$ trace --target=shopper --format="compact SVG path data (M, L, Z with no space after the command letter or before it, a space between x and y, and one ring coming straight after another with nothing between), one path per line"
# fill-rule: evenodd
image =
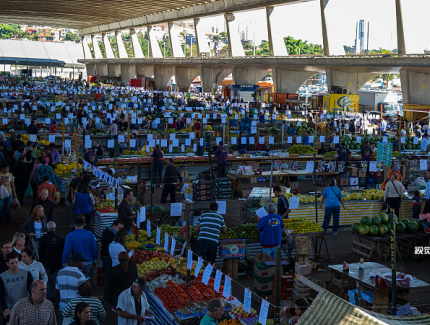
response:
M16 189L17 198L21 205L25 205L24 202L24 198L28 185L28 181L27 166L25 162L25 156L21 155L18 159L14 169L13 174L15 178L14 181Z
M373 152L370 146L369 145L369 141L366 141L364 146L361 148L361 152L362 160L365 161L370 161L372 160L372 156Z
M114 239L110 245L109 246L109 254L112 261L112 267L114 267L119 264L119 262L118 257L121 252L127 252L127 250L125 247L125 237L127 236L127 232L123 229L121 229L115 234ZM129 249L128 254L130 258L133 255L134 251L133 249Z
M118 256L119 264L114 267L113 268L109 275L109 280L108 280L110 296L112 303L116 306L118 298L121 293L132 285L134 279L138 277L137 269L135 263L131 262L128 254L123 250Z
M98 250L95 238L93 233L84 229L85 221L85 216L81 215L77 215L75 219L75 230L66 236L64 251L62 257L63 265L67 265L69 258L70 254L73 255L77 253L82 254L87 261L85 261L84 272L85 276L92 280L93 276L93 267L97 261L98 257Z
M275 205L271 202L267 207L267 211L268 215L262 218L258 217L259 221L257 227L260 232L260 243L263 248L263 252L276 259L276 254L277 250L280 246L282 237L283 221L282 217L278 214L275 213Z
M393 209L398 219L400 219L400 207L402 199L403 193L403 186L401 182L397 180L399 176L395 173L387 183L384 194L384 203L387 203L389 208L389 212Z
M288 200L284 195L280 187L276 185L273 189L274 196L278 198L277 206L278 210L278 214L282 217L282 219L288 218L288 216L291 211L289 208L289 204Z
M37 239L37 240L41 238L41 234L46 232L46 220L43 206L37 204L34 208L29 219L25 222L21 228L21 232L25 234L28 239Z
M11 219L11 204L13 199L17 199L13 177L13 176L9 171L9 165L3 164L0 168L0 184L4 186L8 192L9 196L0 200L0 223L7 222L5 223L10 223Z
M148 317L153 317L149 310L150 307L144 290L146 286L146 282L145 279L140 277L135 279L131 287L125 290L119 295L117 308L118 316L118 325L137 325L144 321Z
M31 213L33 212L36 206L42 206L44 210L44 214L47 222L52 221L53 221L53 217L55 206L54 202L48 199L49 195L49 193L47 189L43 189L40 193L40 197L34 200L33 200L30 212Z
M11 311L13 306L15 305L17 301L28 296L33 279L31 274L28 270L19 269L19 262L17 254L14 252L10 252L12 253L7 254L6 259L8 270L0 274L0 306L3 310L3 317L5 318L9 317Z
M420 192L417 190L414 191L414 196L411 201L411 205L412 217L415 219L419 219L419 216L421 212L421 201Z
M153 159L153 180L155 181L156 185L162 187L161 183L162 181L162 172L164 164L163 154L160 148L160 145L156 145L153 151L152 157Z
M58 191L56 186L50 183L49 177L47 175L43 176L43 183L38 186L38 190L37 191L39 197L42 190L47 190L48 192L48 199L51 200L56 201L57 199L57 191Z
M98 325L103 324L106 317L106 313L103 305L97 297L93 296L93 289L92 285L88 282L84 282L79 286L78 293L79 297L70 300L63 310L62 315L64 319L73 318L76 307L79 303L83 302L87 303L90 307L91 311L90 319L94 321Z
M122 221L124 225L124 230L128 233L126 234L131 234L132 232L133 223L133 219L135 219L137 215L136 213L133 213L133 209L131 205L133 203L134 199L134 195L132 190L131 189L127 189L125 190L124 191L124 198L122 202L120 204L118 208L118 218Z
M81 214L85 216L86 229L91 231L91 218L92 214L95 204L95 200L93 196L89 191L89 185L86 184L82 186L81 191L76 193L73 199L73 203L75 207L75 215L81 215Z
M187 251L186 249L187 243L186 226L182 226L177 236L181 236L183 240L181 253L180 256L185 257L187 257ZM197 254L199 245L198 240L191 232L190 237L190 248L194 254L193 253L193 259L197 260L197 256L195 254Z
M22 259L19 263L19 268L25 270L29 271L32 274L33 280L41 280L46 284L48 281L48 277L42 263L38 262L39 261L34 260L34 255L33 250L31 250L31 249L27 247L22 250L22 256L21 254Z
M170 202L175 204L176 186L178 178L181 183L182 183L182 177L177 169L173 164L173 159L169 157L168 161L168 165L166 168L163 181L164 186L162 191L161 198L161 203L166 203L166 201L169 194L170 196Z
M430 213L430 171L426 171L425 174L425 176L428 180L425 190L425 196L426 202L425 204L423 213L425 214Z
M41 161L41 165L36 171L34 178L36 184L39 185L43 183L43 178L44 176L48 176L50 182L55 185L56 181L54 173L52 169L53 168L48 165L47 166L47 162L46 158L42 158Z
M222 317L224 314L225 306L223 300L219 298L214 298L208 302L206 309L206 313L200 322L200 325L214 325L218 324L218 322Z
M299 297L295 302L294 308L290 307L283 307L280 312L281 319L289 315L293 316L291 319L289 324L294 325L298 322L299 319L305 312L310 306L312 304L313 300L312 298L304 297Z
M337 161L344 162L346 162L348 159L348 157L350 154L351 153L349 149L346 148L346 144L343 142L342 142L340 147L337 151L338 155L338 157Z
M7 254L11 253L13 249L12 248L12 242L10 241L3 241L1 248L0 261L0 274L8 270L8 267L6 262L6 258Z
M218 148L214 151L214 155L215 155L217 159L218 173L218 178L222 178L227 176L227 159L228 153L227 149L223 146L223 141L220 141L219 144Z
M30 297L21 299L16 303L11 312L10 320L9 324L24 325L34 324L43 325L57 325L55 310L53 304L46 297L46 284L40 280L35 280L30 287Z
M18 259L20 262L21 258L21 255L22 251L25 247L25 241L26 237L24 233L23 233L18 232L13 235L12 243L13 251L18 255Z
M336 185L336 179L331 179L329 187L325 188L322 194L322 199L320 205L320 210L325 201L325 206L324 221L322 227L326 232L331 220L333 214L333 235L337 235L338 230L339 226L340 212L340 205L342 204L343 208L346 209L344 203L342 194L340 190Z
M61 268L63 267L62 262L62 256L64 248L65 242L64 238L56 234L56 223L50 220L47 224L47 234L42 237L39 242L39 260L43 265L45 269L46 273L48 277L47 292L49 299L55 301L57 305L59 303L55 294L55 286L57 275ZM51 287L54 286L54 289Z
M84 302L81 302L76 305L74 313L73 322L69 324L72 325L98 325L94 321L90 319L91 317L91 309L88 303Z
M216 255L219 239L221 233L226 233L226 227L224 219L221 215L217 214L218 208L218 204L212 201L209 208L210 211L201 215L198 219L196 230L199 234L198 243L199 241L199 255L209 263L215 263Z

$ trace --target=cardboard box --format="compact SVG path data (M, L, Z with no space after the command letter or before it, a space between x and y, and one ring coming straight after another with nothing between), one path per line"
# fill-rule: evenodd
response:
M359 190L359 186L358 185L356 186L350 186L350 190Z
M195 189L194 188L193 193L196 195L203 196L208 195L212 194L211 193L210 189L203 190L199 190Z
M272 282L263 283L259 283L255 281L254 282L254 288L259 291L272 291L273 289L273 287Z
M345 171L349 172L350 176L353 177L358 177L358 173L359 169L358 167L351 167L349 166L345 168Z
M221 256L224 258L231 258L244 257L245 255L245 245L243 241L239 240L232 240L234 241L222 242L221 241L220 246Z
M364 171L361 169L359 169L358 173L358 177L366 177L367 175L367 170L364 170Z
M211 195L198 195L194 193L193 196L193 200L200 201L204 201L211 200Z
M303 276L310 276L312 269L311 265L309 263L305 262L296 262L295 265L295 274L299 274Z
M361 291L361 299L371 304L373 304L373 291Z
M310 288L306 286L304 287L300 287L296 285L296 281L293 286L293 292L300 293L298 294L309 293L310 295Z
M350 177L349 180L349 185L354 186L355 186L359 185L359 181L358 177Z
M340 186L348 186L349 184L348 185L349 181L348 178L340 178Z
M311 251L311 243L308 237L306 236L299 236L295 238L296 244L296 253L300 255L309 255Z
M293 286L299 288L305 288L310 289L307 285L301 282L295 278L294 279Z
M197 183L193 183L193 189L199 190L203 190L207 189L208 185L206 184Z
M376 178L377 179L384 179L384 173L383 171L379 171L377 172L369 172L369 176L372 176Z
M273 277L275 273L276 268L275 266L271 267L264 265L266 264L254 263L254 275L258 277L263 278L269 277L273 279Z
M348 290L348 294L349 302L355 305L358 305L358 289L350 289L352 290Z
M292 297L293 301L295 301L300 298L303 297L310 297L310 292L299 293L293 290Z

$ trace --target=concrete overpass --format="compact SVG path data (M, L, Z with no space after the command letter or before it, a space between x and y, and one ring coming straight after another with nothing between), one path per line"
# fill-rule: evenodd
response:
M156 89L164 89L172 76L175 76L178 89L185 92L195 77L200 76L204 92L213 92L226 76L232 73L234 84L254 84L272 72L275 92L286 93L294 93L310 77L319 72L327 72L328 86L340 86L346 89L348 93L357 93L364 83L375 76L384 73L401 74L404 102L423 103L430 103L430 93L427 85L430 85L430 55L386 55L364 56L301 56L271 57L267 56L229 57L147 58L136 59L132 58L122 59L84 59L78 61L87 65L87 74L102 77L119 77L126 82L130 79L140 76L154 76Z

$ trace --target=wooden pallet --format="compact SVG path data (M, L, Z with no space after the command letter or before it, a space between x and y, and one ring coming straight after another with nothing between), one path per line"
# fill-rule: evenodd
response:
M381 258L381 253L379 243L379 241L374 241L365 239L358 236L355 236L352 246L351 251L369 260L370 261L375 251L376 250L379 255L379 258Z

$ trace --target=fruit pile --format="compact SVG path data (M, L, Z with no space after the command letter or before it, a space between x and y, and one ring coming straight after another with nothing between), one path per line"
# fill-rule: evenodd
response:
M114 201L110 200L101 199L97 202L96 203L95 208L97 209L101 209L109 207L111 208L115 208L115 204Z
M353 223L352 228L353 232L359 233L363 235L368 235L372 236L381 235L381 236L388 235L390 227L390 221L388 215L383 213L379 215L374 217L363 217L359 223ZM399 223L396 216L396 233L401 234L407 232L415 232L419 231L420 227L419 220L413 219L404 219Z
M316 153L315 149L309 145L295 144L291 146L289 150L288 149L289 154L310 155L312 155Z
M309 233L322 232L323 230L320 225L319 226L316 222L310 221L303 217L298 217L294 218L284 219L284 227L288 229L292 229L293 230L293 234L304 234Z
M239 320L235 319L231 319L227 320L224 320L219 323L219 325L239 325L242 323Z
M375 189L368 189L370 190L365 190L361 193L353 193L343 192L342 190L342 194L344 201L352 201L371 200L382 200L384 196L384 191Z
M236 238L247 239L258 239L259 237L259 231L256 223L244 223L246 224L241 224L234 228L234 230L236 233L238 237Z
M229 312L233 315L240 318L256 317L257 316L257 312L252 307L251 309L251 313L249 313L244 310L244 306L241 304L240 306L236 306Z
M131 260L137 265L138 275L144 277L146 281L151 281L161 275L166 274L173 275L174 271L167 262L170 260L170 255L156 251L139 251L141 252L136 252L132 255Z

